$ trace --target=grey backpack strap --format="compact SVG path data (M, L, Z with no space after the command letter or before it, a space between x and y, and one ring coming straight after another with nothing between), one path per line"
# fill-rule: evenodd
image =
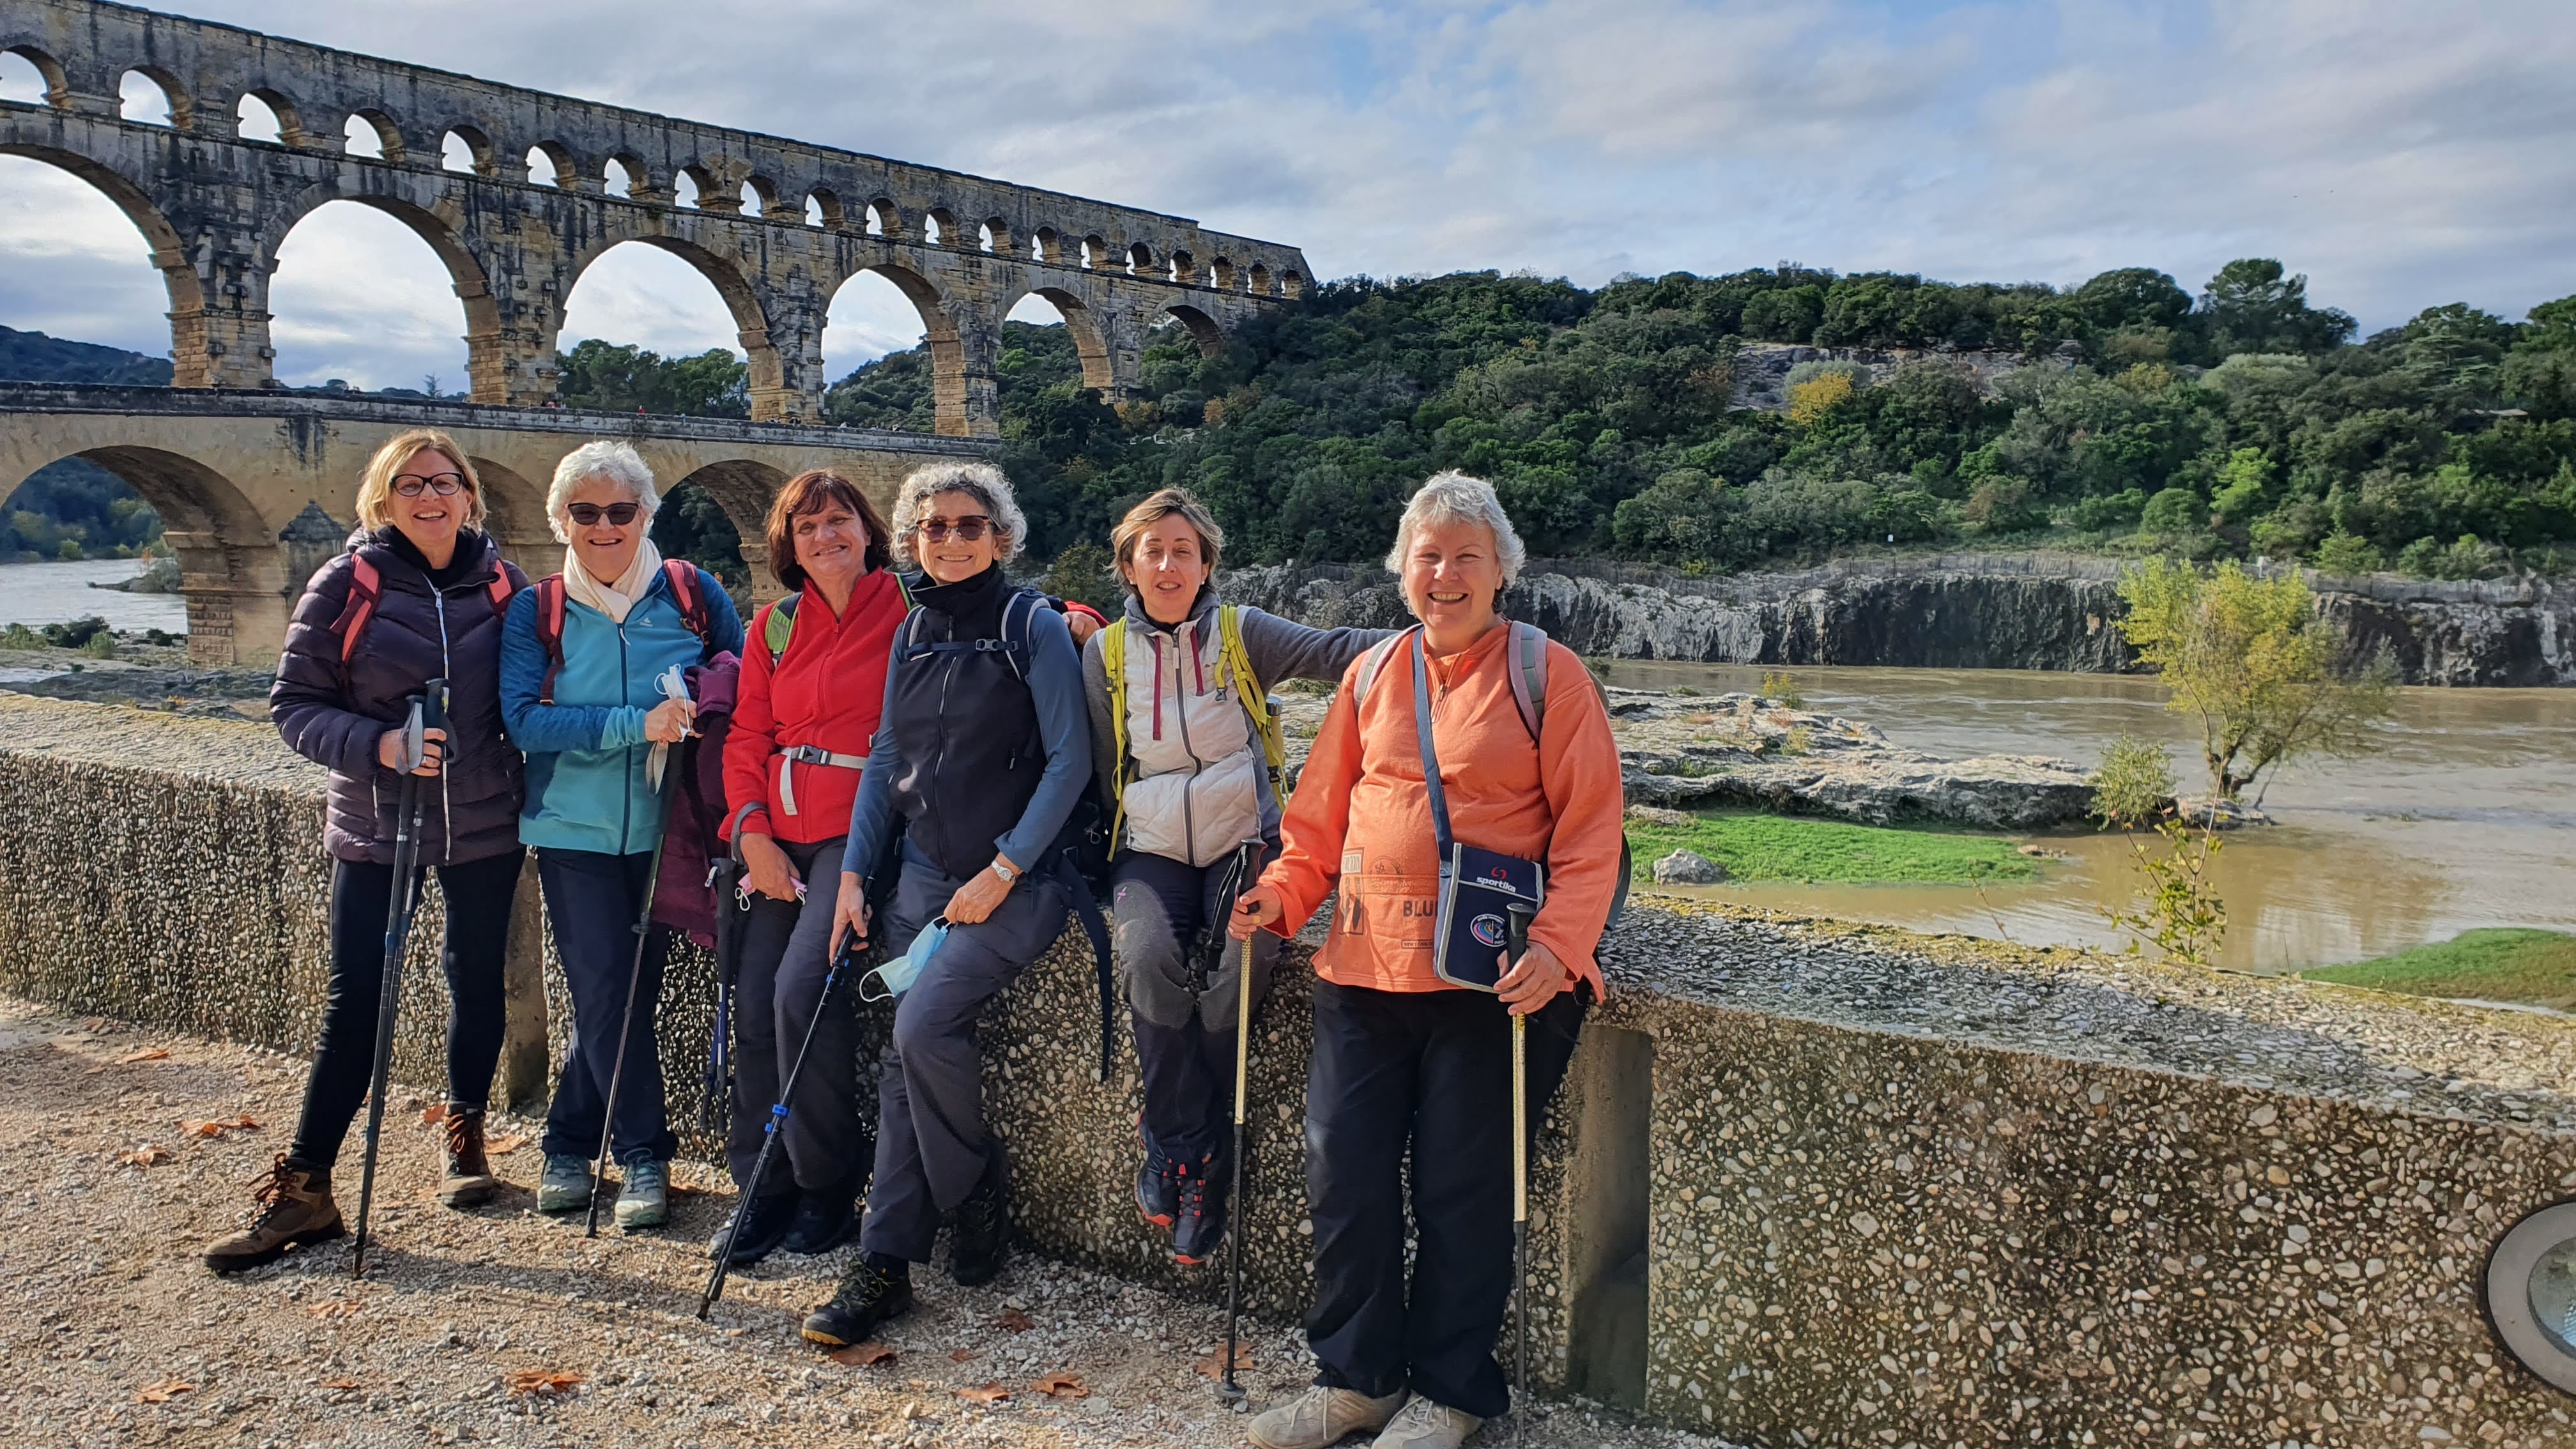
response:
M1353 704L1355 712L1364 703L1376 680L1394 650L1413 630L1407 630L1377 644L1361 656L1358 672L1354 680Z
M1515 621L1508 624L1509 638L1507 643L1510 685L1517 710L1534 743L1541 737L1545 713L1548 669L1547 635L1535 626Z

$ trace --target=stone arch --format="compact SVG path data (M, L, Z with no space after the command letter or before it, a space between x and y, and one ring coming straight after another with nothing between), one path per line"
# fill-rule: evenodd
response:
M1198 267L1191 253L1185 250L1176 250L1169 254L1167 275L1169 280L1177 284L1196 286L1200 281Z
M1116 385L1113 363L1097 316L1077 294L1062 288L1038 285L1008 297L999 314L1007 318L1021 300L1034 296L1050 304L1061 317L1081 361L1084 386L1109 396Z
M827 230L838 231L846 229L849 220L848 215L837 195L831 189L818 187L807 193L808 222Z
M79 154L50 147L0 142L0 154L21 156L55 166L88 183L115 204L140 231L150 250L151 263L162 273L169 298L175 387L204 388L214 386L215 370L208 343L205 289L175 228L138 186L107 166Z
M1303 296L1305 279L1295 270L1285 270L1280 273L1279 279L1281 294L1292 301Z
M880 196L867 203L864 212L864 228L867 234L892 240L901 236L900 211L890 198Z
M957 233L957 223L953 214L947 207L935 206L928 209L924 214L920 239L926 244L948 247L963 245Z
M440 163L443 169L454 170L446 164L446 142L451 139L462 143L468 155L468 169L472 175L485 179L499 179L500 173L496 146L485 129L469 121L458 121L442 130Z
M531 481L507 464L479 454L468 458L483 486L486 509L485 528L509 559L535 578L556 571L553 551L556 547L546 511L546 484Z
M703 463L675 479L660 474L665 497L683 486L694 486L712 500L737 533L737 554L746 568L754 600L765 601L785 593L768 571L765 525L769 507L786 482L786 475L768 464L753 460L735 459Z
M1238 284L1237 270L1230 258L1220 255L1214 259L1211 265L1212 280L1211 285L1217 290L1234 291Z
M552 185L559 190L576 191L584 189L584 181L578 161L571 149L559 141L547 140L530 147L527 180L534 185L534 159L543 159L553 170Z
M1226 347L1223 329L1211 316L1197 307L1185 304L1174 304L1164 307L1163 312L1178 321L1189 332L1203 357L1214 358L1223 356Z
M602 159L601 170L603 190L609 188L608 171L613 165L625 179L625 191L608 190L608 195L619 195L638 202L651 202L660 198L661 193L655 188L648 169L639 155L630 151L619 151Z
M1271 295L1271 281L1269 271L1265 264L1256 261L1250 268L1247 279L1247 290L1254 295L1261 296Z
M1084 237L1080 245L1079 265L1086 270L1107 268L1109 252L1106 241L1099 234L1091 234Z
M713 212L739 209L739 197L732 198L729 207L720 180L707 167L693 163L679 168L675 174L668 203L676 207ZM683 182L687 188L686 200L682 198Z
M842 277L833 289L833 302L852 278L863 272L874 273L890 281L912 303L921 320L931 359L937 431L943 435L970 436L965 341L949 311L949 302L936 283L923 274L897 262L867 264Z
M271 87L261 86L245 91L235 104L235 118L237 129L243 108L254 101L268 111L275 124L278 135L273 143L291 149L311 149L315 140L304 125L298 107L283 93Z
M373 158L392 165L404 164L407 156L406 148L399 126L387 113L372 107L364 107L351 112L343 128L344 151L367 160L366 152L347 149L361 142L361 136L348 134L363 126L366 133L371 133L379 148Z
M1062 242L1060 235L1051 227L1039 227L1033 241L1033 259L1042 263L1052 265L1061 265L1063 261Z
M1138 241L1130 244L1125 254L1126 270L1131 276L1151 276L1155 256L1148 244Z
M17 56L26 61L37 71L44 88L44 103L56 109L69 109L71 94L67 75L63 66L47 52L31 44L13 43L0 47L0 52Z
M101 467L128 485L162 517L165 540L179 558L193 662L219 664L273 661L282 645L291 592L305 581L287 578L276 525L265 520L238 485L217 470L183 455L144 445L104 445L53 456L9 456L16 450L1 450L10 493L35 470L62 457L77 457Z
M746 178L743 184L742 203L747 211L768 219L781 220L788 219L791 214L782 212L779 188L767 175L755 173ZM806 218L801 205L792 214L793 220L801 224Z
M190 95L174 73L161 66L147 64L127 68L120 78L119 91L122 96L124 76L139 76L152 85L160 94L166 107L168 127L174 131L187 132L193 129L194 114Z
M391 196L350 194L327 182L309 189L273 220L264 240L264 254L273 261L296 226L315 211L334 202L352 202L392 216L427 244L446 269L464 313L468 372L474 401L503 402L508 361L503 351L503 318L484 266L462 237L435 213L418 204Z
M737 339L747 361L749 390L755 400L755 417L761 416L757 400L765 394L775 396L784 386L784 362L771 338L768 315L744 270L729 258L689 240L665 235L628 233L605 236L573 258L564 271L563 310L568 315L571 299L583 273L602 256L618 245L635 244L649 246L682 258L714 287L737 328Z
M1012 250L1011 231L1008 221L1004 218L997 216L986 219L980 226L978 242L982 251L1008 256Z

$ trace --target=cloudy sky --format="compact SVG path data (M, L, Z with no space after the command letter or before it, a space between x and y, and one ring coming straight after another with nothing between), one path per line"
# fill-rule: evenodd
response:
M2241 0L2237 3L1540 0L1511 4L1322 0L1254 7L1179 0L1111 4L767 0L756 16L671 0L555 0L516 8L433 0L195 0L190 14L512 82L1137 204L1301 245L1320 277L1525 268L1594 285L1622 272L1718 272L1778 262L2070 285L2111 266L2158 266L2194 289L2228 258L2269 254L2312 276L2311 294L2378 328L2459 299L2508 315L2576 290L2576 44L2565 0ZM282 377L377 386L463 377L458 307L428 249L386 217L338 204L307 220L285 245L273 297ZM162 353L165 304L130 226L80 185L25 160L0 158L0 323ZM714 292L673 258L631 246L610 255L572 294L570 331L688 352L733 342ZM890 285L865 277L843 292L824 346L835 375L919 332ZM26 99L32 75L0 68L0 97Z

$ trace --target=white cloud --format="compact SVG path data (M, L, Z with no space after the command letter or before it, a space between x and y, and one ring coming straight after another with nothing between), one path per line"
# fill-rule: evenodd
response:
M1791 258L1826 266L2070 284L2109 266L2156 265L2193 288L2234 255L2273 255L2312 275L2312 295L2380 326L2456 298L2517 317L2533 303L2576 290L2566 257L2576 250L2576 36L2558 0L2429 7L2393 0L2004 0L1943 6L1845 0L1796 7L1729 0L1434 0L1392 8L1349 1L1251 9L1184 0L1102 7L977 0L937 7L788 0L750 20L662 0L587 0L509 11L371 0L204 0L208 17L524 84L1146 206L1303 245L1318 276L1529 267L1596 284L1617 270L1721 272ZM157 332L158 286L105 286L137 248L90 225L52 227L59 190L0 190L0 321L116 341ZM574 292L572 335L610 336L676 352L734 343L711 289L627 248ZM379 342L384 361L344 370L401 382L461 327L449 296L438 319L386 294L336 299L303 299L297 353ZM832 374L919 334L893 289L870 281L847 288L824 345Z

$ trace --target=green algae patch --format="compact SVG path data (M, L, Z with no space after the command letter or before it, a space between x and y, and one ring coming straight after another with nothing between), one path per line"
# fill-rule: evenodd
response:
M1689 826L1631 819L1626 826L1638 882L1651 885L1653 863L1677 849L1689 849L1723 866L1732 880L1797 882L1812 884L1959 884L2026 881L2037 878L2037 866L2008 838L1941 826L1883 827L1751 811L1698 812Z
M2576 1011L2576 934L2531 928L2484 928L2467 931L2446 942L2428 944L2374 960L2303 971L2303 978L2402 994L2506 1002Z

